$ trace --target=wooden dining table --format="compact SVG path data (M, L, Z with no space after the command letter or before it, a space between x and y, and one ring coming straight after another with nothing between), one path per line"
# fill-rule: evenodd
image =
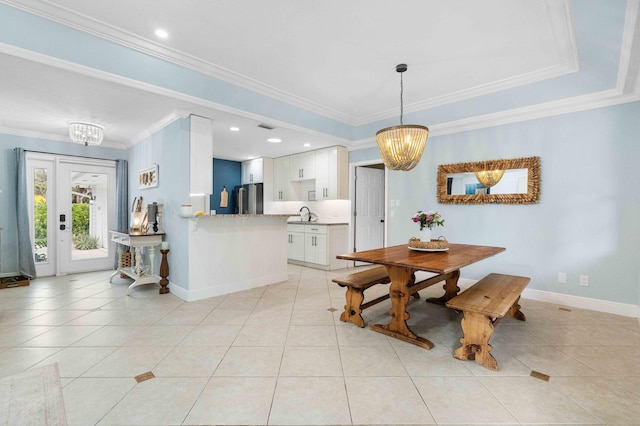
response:
M458 283L461 268L488 258L505 251L505 248L499 247L449 243L447 250L427 251L412 249L406 244L346 254L337 256L339 259L385 265L391 281L389 289L389 294L392 306L389 312L391 318L389 323L384 325L378 324L371 325L370 329L428 349L433 348L433 343L427 339L419 336L412 332L406 323L410 316L407 310L407 306L411 294L409 286L414 283L414 273L419 270L437 274L423 282L422 288L445 281L443 297L430 299L426 301L442 304L457 295L459 291Z

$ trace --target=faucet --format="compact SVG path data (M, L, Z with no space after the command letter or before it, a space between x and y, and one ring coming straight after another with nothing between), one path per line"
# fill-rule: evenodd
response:
M311 214L310 209L306 206L302 206L300 210L301 216L301 221L302 219L302 213L303 209L306 209L308 213L308 221L311 221Z

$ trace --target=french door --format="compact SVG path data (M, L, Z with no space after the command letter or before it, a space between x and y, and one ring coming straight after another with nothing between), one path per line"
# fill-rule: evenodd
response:
M114 245L110 242L108 230L115 228L115 162L88 158L54 156L46 154L27 153L28 185L30 193L30 220L37 276L57 275L87 271L112 269L114 260Z

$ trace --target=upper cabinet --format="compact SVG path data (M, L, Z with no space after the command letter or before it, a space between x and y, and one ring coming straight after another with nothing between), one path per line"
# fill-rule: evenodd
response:
M213 190L213 140L212 121L208 118L192 115L190 117L190 194L211 194Z
M263 182L264 176L263 170L264 166L264 162L263 158L258 158L256 159L250 160L242 162L242 184L261 183Z
M292 199L293 190L291 180L290 182L289 169L290 159L289 155L284 157L280 157L273 160L274 168L274 174L273 185L274 193L273 197L274 201L288 201Z
M311 179L315 179L316 175L315 151L311 151L289 156L289 175L291 181L298 181Z
M348 153L345 147L338 146L274 159L274 201L303 201L348 199Z
M348 199L348 155L347 150L343 147L334 146L329 148L318 150L316 152L316 200L322 200Z

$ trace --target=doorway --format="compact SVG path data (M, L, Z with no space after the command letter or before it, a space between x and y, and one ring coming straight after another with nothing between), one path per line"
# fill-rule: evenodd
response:
M383 164L379 163L372 164L358 164L353 166L353 198L352 202L353 232L353 251L361 251L384 247L386 238L385 213L386 183L386 172Z
M98 160L90 158L57 156L37 153L27 153L27 164L31 237L34 244L34 256L37 277L109 269L113 267L114 247L109 238L109 229L115 229L115 162L108 160Z

